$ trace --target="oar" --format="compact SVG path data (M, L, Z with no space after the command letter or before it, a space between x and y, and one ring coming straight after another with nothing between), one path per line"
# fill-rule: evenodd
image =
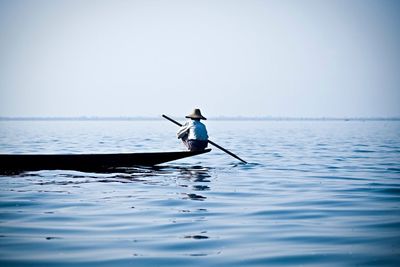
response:
M214 146L218 148L226 153L239 160L243 162L244 163L248 163L236 155L222 147L215 143L210 140L208 140L208 144L209 143ZM174 120L163 114L162 117L163 117L168 120L174 123L179 126L183 126L180 123Z

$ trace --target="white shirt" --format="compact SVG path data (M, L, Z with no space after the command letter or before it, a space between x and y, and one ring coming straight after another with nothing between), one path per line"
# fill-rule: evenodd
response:
M180 129L177 134L178 138L183 138L187 133L188 135L187 139L192 140L208 140L208 136L207 131L205 125L198 120L188 120Z

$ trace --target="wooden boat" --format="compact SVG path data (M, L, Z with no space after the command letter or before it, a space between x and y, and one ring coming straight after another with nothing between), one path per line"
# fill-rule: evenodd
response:
M166 152L142 153L101 154L0 154L0 171L14 171L37 170L53 170L57 169L64 170L104 170L110 168L141 166L152 166L163 163L197 155L209 152L212 149L207 149L200 151L188 151Z

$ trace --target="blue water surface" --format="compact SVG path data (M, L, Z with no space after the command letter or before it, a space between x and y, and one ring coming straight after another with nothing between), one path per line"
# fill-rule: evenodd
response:
M132 168L120 172L102 173L56 170L47 170L0 175L0 266L286 266L400 266L400 121L206 121L210 136L213 141L237 154L250 163L244 164L215 148L210 153L165 164L155 168ZM176 126L167 121L0 121L0 153L102 153L168 151L184 150L183 145L175 138Z

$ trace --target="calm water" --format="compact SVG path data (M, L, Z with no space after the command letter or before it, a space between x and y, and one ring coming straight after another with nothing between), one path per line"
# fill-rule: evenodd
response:
M82 265L87 266L278 266L286 265L327 266L400 266L400 122L388 121L319 121L235 121L219 122L206 121L213 141L229 149L251 163L246 165L216 149L207 154L166 164L156 169L142 168L132 169L126 173L88 173L73 171L50 171L28 172L12 176L0 175L0 266ZM167 121L61 121L11 122L1 121L0 126L0 153L66 153L168 151L184 149L175 136L176 126Z

